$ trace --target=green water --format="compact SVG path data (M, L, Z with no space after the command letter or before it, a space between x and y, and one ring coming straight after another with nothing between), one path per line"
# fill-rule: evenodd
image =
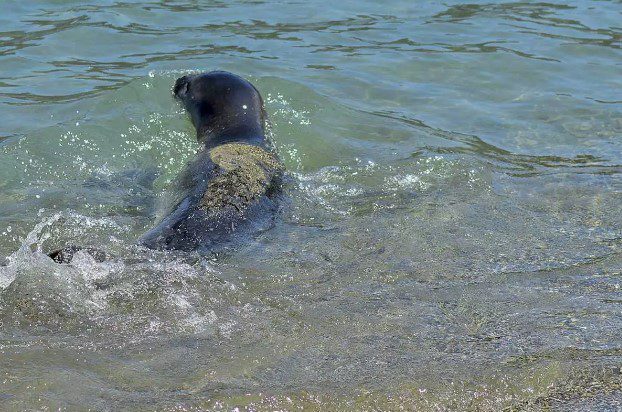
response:
M131 2L8 1L0 4L0 316L0 409L5 410L325 410L621 410L622 398L622 2L616 1L481 3L389 1L291 2ZM250 79L264 95L274 141L291 177L286 188L290 201L275 227L218 256L149 251L136 246L136 239L151 227L166 207L167 189L197 150L192 124L170 93L175 79L186 72L225 69ZM116 257L101 264L79 255L72 265L55 265L43 253L66 243L103 247Z

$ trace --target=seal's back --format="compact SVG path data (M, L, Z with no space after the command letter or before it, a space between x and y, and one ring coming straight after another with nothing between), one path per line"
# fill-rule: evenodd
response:
M254 145L239 143L228 143L203 152L190 164L176 185L185 194L168 215L158 225L143 236L140 242L145 246L156 249L200 250L207 251L226 244L238 237L269 228L278 209L282 193L282 179L284 168L277 156L271 150Z

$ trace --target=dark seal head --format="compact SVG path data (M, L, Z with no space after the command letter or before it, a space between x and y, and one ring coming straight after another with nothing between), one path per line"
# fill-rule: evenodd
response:
M248 81L232 73L221 71L213 71L207 73L183 76L176 81L173 91L174 95L182 102L189 114L197 132L197 139L210 148L226 143L237 142L243 142L247 144L265 145L264 131L266 117L263 105L263 101L257 89Z

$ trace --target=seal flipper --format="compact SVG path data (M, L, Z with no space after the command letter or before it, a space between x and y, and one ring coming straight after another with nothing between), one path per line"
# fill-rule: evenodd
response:
M150 249L157 249L161 248L168 249L192 250L195 246L192 237L189 237L187 231L183 228L182 223L186 221L192 213L192 203L190 197L187 197L180 202L175 210L161 221L158 225L142 235L138 243ZM171 247L171 244L176 239L186 239L186 245Z
M163 219L153 228L141 236L138 243L151 249L168 249L193 250L196 246L195 237L189 231L186 223L196 212L196 207L208 184L217 171L208 150L202 150L197 156L177 178L169 190L168 197L173 207L166 212Z
M91 247L82 247L74 245L68 245L63 248L56 250L48 254L49 257L53 259L56 263L63 264L69 264L73 259L74 255L78 252L83 251L90 255L95 261L99 263L103 262L112 258L113 256L99 249Z

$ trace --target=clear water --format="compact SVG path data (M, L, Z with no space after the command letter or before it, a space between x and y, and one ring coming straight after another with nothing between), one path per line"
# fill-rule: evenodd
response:
M612 1L459 3L455 1L221 2L142 2L4 1L0 15L0 316L0 401L2 409L183 410L221 409L422 410L620 410L622 394L622 2ZM135 246L138 236L151 227L165 204L167 187L197 150L191 123L170 95L173 82L182 72L225 69L250 78L264 95L276 145L292 177L287 189L291 200L276 227L218 256L155 252ZM116 259L99 264L81 255L70 265L55 265L43 253L67 243L105 247Z

